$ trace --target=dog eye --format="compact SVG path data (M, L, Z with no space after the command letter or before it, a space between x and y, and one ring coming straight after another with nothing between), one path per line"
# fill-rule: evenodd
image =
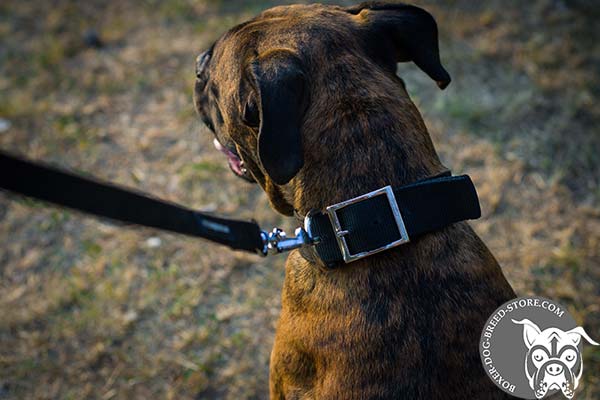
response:
M533 352L532 357L534 361L539 362L545 359L546 356L544 352L540 350L537 350Z
M563 354L562 359L563 357L566 361L571 362L576 359L576 355L574 351L570 350L568 350Z

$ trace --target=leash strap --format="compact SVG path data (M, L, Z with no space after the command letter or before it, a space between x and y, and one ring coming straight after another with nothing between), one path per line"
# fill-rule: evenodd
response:
M263 251L264 245L259 226L254 222L219 218L123 188L93 179L76 175L44 164L29 161L0 151L0 188L23 195L99 216L128 223L151 227L202 238L228 246L233 249L256 253Z
M344 206L333 211L339 222L336 230L331 217L332 211L312 213L307 216L310 236L319 240L314 249L319 258L329 267L334 267L343 261L349 262L343 253L339 231L343 232L342 236L349 254L353 255L370 252L374 249L386 250L390 243L402 244L426 233L434 231L459 221L479 218L481 214L477 193L469 175L436 177L404 186L393 190L394 196L404 229L402 233L393 210L393 206L386 195L378 195Z
M481 214L477 194L471 180L467 175L451 177L449 173L394 189L388 186L347 201L327 207L327 212L313 211L305 218L305 229L297 228L295 237L288 237L277 227L270 233L262 231L256 222L221 218L199 212L108 183L66 172L50 166L11 155L0 150L0 188L20 194L110 219L202 238L225 245L233 249L265 255L270 252L279 253L299 248L304 252L314 252L328 267L334 267L343 261L347 263L408 242L416 237L462 220L479 218Z

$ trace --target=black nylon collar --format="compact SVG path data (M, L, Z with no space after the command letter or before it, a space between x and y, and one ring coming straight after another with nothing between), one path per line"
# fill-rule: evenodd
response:
M468 175L453 176L448 172L392 190L393 191L409 240L460 221L479 218L481 214L478 198L474 185ZM351 254L355 254L379 248L400 238L400 233L386 196L382 195L351 204L336 211L342 229L347 232L343 237ZM302 255L308 260L313 262L321 260L327 268L335 268L344 265L344 259L328 212L314 211L309 214L311 236L318 237L319 241L316 245L300 249Z

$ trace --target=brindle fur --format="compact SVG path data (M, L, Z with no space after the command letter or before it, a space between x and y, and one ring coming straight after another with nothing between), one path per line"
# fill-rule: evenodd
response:
M196 83L195 103L200 115L222 143L237 151L257 183L265 190L274 209L286 215L304 214L387 185L397 187L447 170L439 160L421 116L395 72L396 61L408 61L410 55L404 54L384 40L374 24L383 13L414 12L414 7L369 3L350 8L319 5L299 5L276 7L229 31L214 44ZM494 399L508 398L486 376L479 358L478 341L485 320L501 304L515 296L493 256L467 223L458 223L404 245L330 271L294 251L287 260L282 307L270 363L271 399ZM258 92L265 94L260 78L277 80L282 68L290 68L290 62L301 67L302 99L290 99L274 89L284 111L294 107L302 112L297 131L289 133L286 126L277 127L282 131L269 138L269 151L281 151L285 157L296 151L285 135L301 134L301 167L286 184L275 184L258 151L261 117L268 118ZM404 41L418 41L419 37L400 37Z

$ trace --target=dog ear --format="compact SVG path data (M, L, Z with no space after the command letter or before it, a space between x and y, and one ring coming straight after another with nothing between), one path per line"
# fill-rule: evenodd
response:
M577 327L575 328L574 328L569 331L565 332L575 345L579 345L579 343L581 339L581 337L585 338L590 344L595 345L600 345L600 344L596 342L590 338L582 327Z
M437 24L432 16L426 11L418 7L402 4L388 4L380 2L366 2L357 6L346 8L347 12L356 15L360 25L366 29L365 45L373 58L383 63L395 73L396 69L396 63L412 61L431 78L436 82L440 89L447 87L451 80L450 76L441 63L439 55L438 34Z
M529 350L531 348L536 338L541 332L541 331L537 325L528 319L524 319L520 321L517 321L513 319L512 320L513 323L523 325L524 330L523 331L523 338L526 345Z
M250 68L257 94L257 103L259 122L258 147L258 157L263 167L269 176L276 184L283 185L290 181L303 166L304 161L300 128L308 98L306 79L300 60L288 50L278 50L259 57L251 64Z

